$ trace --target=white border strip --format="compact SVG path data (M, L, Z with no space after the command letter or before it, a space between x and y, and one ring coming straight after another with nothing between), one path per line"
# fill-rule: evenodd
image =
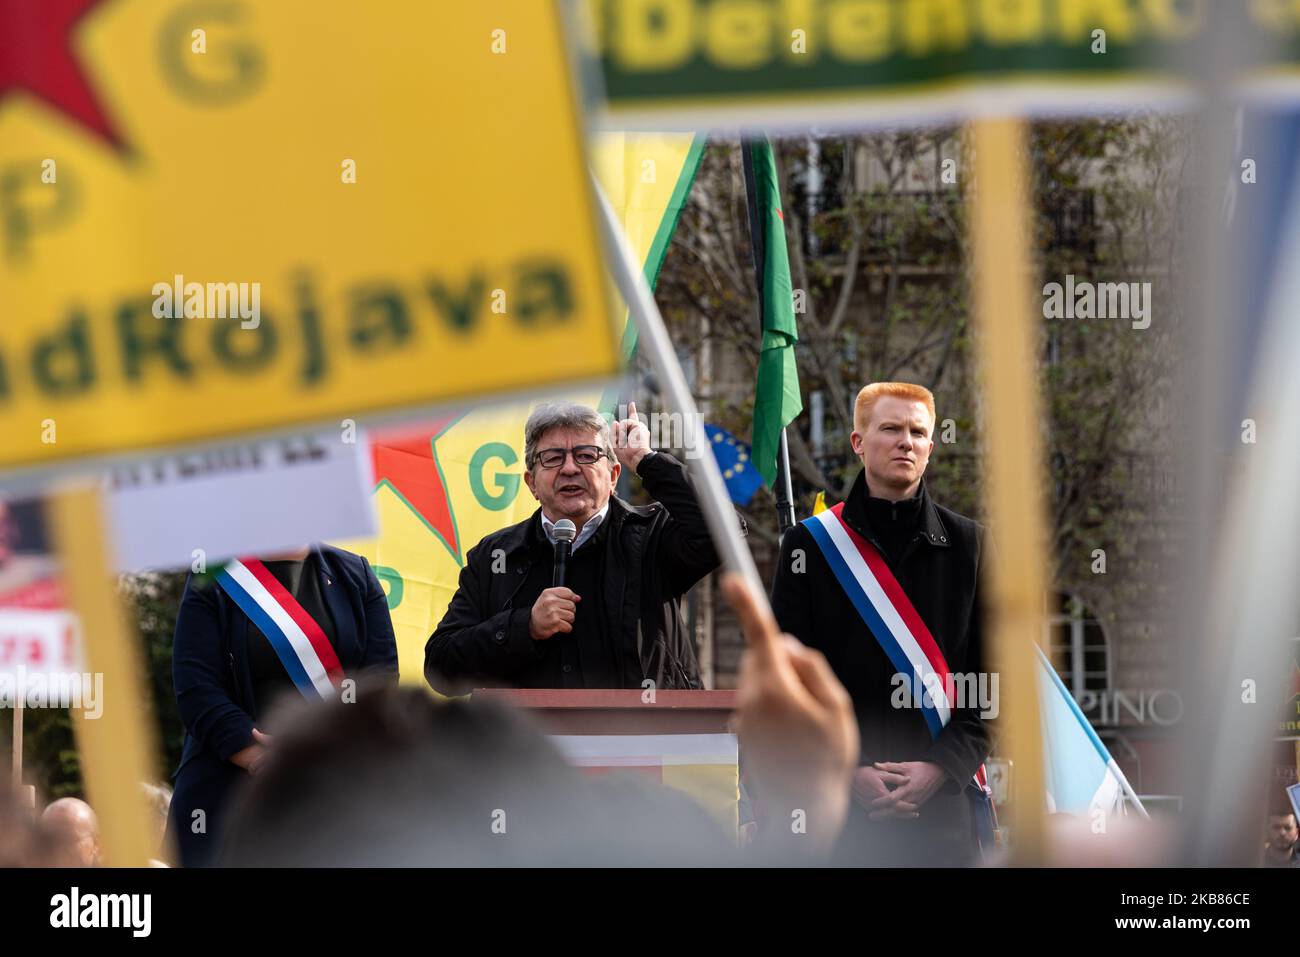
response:
M663 767L714 764L735 766L738 762L738 748L736 735L727 733L707 734L641 735L550 735L549 739L569 763L580 767L649 766Z

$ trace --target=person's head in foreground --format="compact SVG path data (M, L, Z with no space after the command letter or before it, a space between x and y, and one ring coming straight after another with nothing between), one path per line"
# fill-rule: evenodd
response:
M853 450L863 464L869 494L874 497L898 500L914 497L918 491L932 451L935 422L935 405L932 393L922 386L899 382L871 383L860 390L854 404L854 428L850 437Z
M56 800L46 807L41 817L41 825L52 845L52 855L56 866L69 867L93 867L98 865L100 852L98 820L91 807L82 800L68 797Z
M549 520L555 522L567 517L579 529L607 505L621 473L621 467L615 456L609 426L599 414L587 407L570 403L558 403L540 406L529 417L525 425L525 482Z
M298 704L286 713L271 759L249 782L228 829L224 864L235 866L434 866L643 865L716 862L728 853L722 830L697 804L678 792L630 779L588 779L567 765L547 740L515 715L488 703L436 700L421 690L362 684L355 703Z

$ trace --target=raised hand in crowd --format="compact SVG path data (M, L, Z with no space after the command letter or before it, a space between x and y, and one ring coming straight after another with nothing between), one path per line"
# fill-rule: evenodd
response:
M847 811L859 746L858 730L849 697L820 652L807 648L792 637L781 633L765 602L734 573L723 578L722 589L741 621L748 647L741 664L737 710L740 744L764 805L767 819L761 826L757 841L798 847L797 838L806 837L810 853L827 853L841 830Z

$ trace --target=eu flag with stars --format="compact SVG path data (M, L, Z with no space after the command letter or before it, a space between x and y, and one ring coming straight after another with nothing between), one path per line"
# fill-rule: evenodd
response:
M733 503L743 506L749 503L758 489L764 484L762 477L752 463L750 446L739 440L730 432L718 426L706 423L704 428Z

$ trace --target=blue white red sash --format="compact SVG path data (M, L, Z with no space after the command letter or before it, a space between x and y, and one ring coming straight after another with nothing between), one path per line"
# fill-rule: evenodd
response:
M843 502L806 519L803 523L812 535L846 594L898 673L906 676L912 689L923 689L916 696L932 738L936 738L950 720L953 704L948 698L953 686L952 673L937 643L879 552L873 545L845 523L842 517ZM974 776L974 783L987 793L985 770L982 764Z
M296 687L307 699L335 697L335 687L345 677L336 653L320 626L260 561L254 558L234 559L215 575L219 584L267 638Z

